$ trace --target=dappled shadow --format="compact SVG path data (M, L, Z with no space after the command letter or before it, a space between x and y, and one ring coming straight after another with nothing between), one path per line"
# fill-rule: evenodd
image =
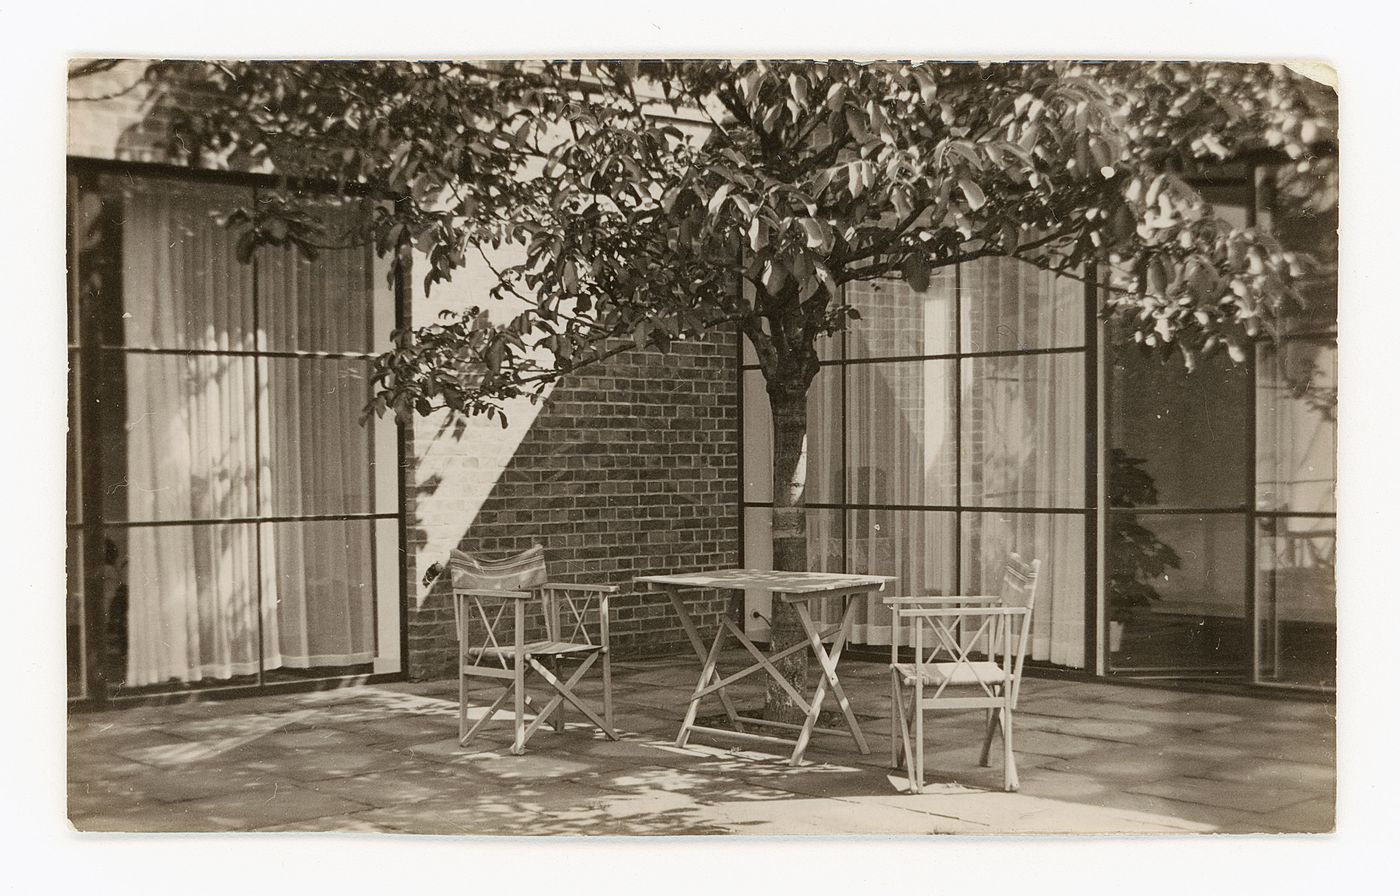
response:
M670 664L629 662L616 684L621 737L613 742L573 715L562 733L543 728L522 757L509 754L510 724L489 727L466 749L458 744L455 694L441 684L351 688L216 704L189 704L84 715L70 720L69 814L79 830L188 831L350 831L456 835L565 836L755 834L1115 833L1324 830L1332 828L1334 784L1330 707L1258 699L1124 688L1102 683L1031 682L1018 715L1017 750L1023 790L1001 793L999 756L988 769L977 764L979 713L950 719L930 732L925 794L910 794L905 773L891 769L881 721L870 725L872 754L863 757L837 737L794 769L783 752L728 747L720 736L678 748L673 739L681 708L660 706L645 667L658 676ZM852 699L871 709L882 704L883 680L851 676Z

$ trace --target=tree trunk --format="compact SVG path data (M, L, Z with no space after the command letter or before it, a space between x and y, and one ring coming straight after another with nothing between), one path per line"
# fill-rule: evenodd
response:
M795 377L797 382L770 382L768 388L772 416L773 446L773 509L772 532L773 569L783 571L805 571L807 567L807 548L805 530L805 506L807 411L807 392L811 378ZM774 653L805 640L795 609L782 601L774 600L770 620L770 647ZM770 720L797 723L802 721L803 713L776 681L767 682L764 717ZM807 651L798 651L776 664L781 673L801 692L805 694L808 660Z

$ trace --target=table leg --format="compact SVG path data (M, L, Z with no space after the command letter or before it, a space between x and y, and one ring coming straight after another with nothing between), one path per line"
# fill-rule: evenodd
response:
M665 592L673 607L697 657L703 666L707 661L707 653L704 642L681 597L678 589L666 588ZM738 712L723 688L718 690L717 695L728 717L739 728ZM707 683L703 680L697 689L703 689Z
M704 661L700 678L688 706L676 743L678 747L686 746L691 728L694 724L705 688L716 674L717 662L727 632L724 626L720 626L709 652ZM726 700L726 710L730 709ZM721 699L725 700L721 691Z
M812 620L807 603L795 602L794 606L800 622L823 673L815 688L808 713L789 764L794 767L799 765L817 722L828 684L836 696L847 725L862 754L868 754L869 750L843 689L836 674L836 662L840 656L849 633L855 602L848 596L840 630L829 655L821 641L821 637Z

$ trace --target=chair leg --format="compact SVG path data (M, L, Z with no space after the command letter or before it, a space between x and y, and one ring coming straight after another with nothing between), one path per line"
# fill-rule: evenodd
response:
M911 708L914 724L914 776L915 783L914 792L922 794L925 777L924 760L924 710L922 696L922 680L916 680Z
M523 657L518 652L515 661L513 694L514 698L514 737L510 752L515 755L520 755L524 754L525 736L525 706L526 698Z
M561 733L565 730L564 717L564 706L561 701L555 708L551 722L553 730L557 733ZM557 679L559 676L559 658L553 655L550 660L550 669Z
M1004 787L1007 792L1013 792L1019 789L1019 781L1013 752L1012 719L1012 711L1009 706L1001 711L1005 769L1004 774Z
M459 744L465 741L468 730L468 698L469 694L468 677L463 670L459 659Z
M604 719L609 729L615 730L613 712L612 689L612 681L610 657L610 652L606 646L602 650L602 671Z
M903 753L899 735L899 721L901 714L901 697L898 677L899 673L891 668L890 679L890 731L891 753L891 768L898 769L903 768L902 761Z
M986 714L986 723L985 734L979 762L982 767L988 767L990 763L990 752L993 740L1000 723L999 709L987 709Z

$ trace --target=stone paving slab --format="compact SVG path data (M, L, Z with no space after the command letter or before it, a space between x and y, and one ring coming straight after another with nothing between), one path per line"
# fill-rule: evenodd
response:
M785 750L704 736L679 749L673 742L696 671L691 657L615 664L616 717L621 740L611 741L571 712L564 733L541 729L523 757L511 756L509 714L503 713L466 749L458 744L455 682L401 683L233 701L182 704L74 716L69 723L69 815L82 831L304 831L536 836L928 834L1274 832L1331 830L1335 813L1335 714L1332 706L1090 683L1028 680L1014 734L1022 792L1001 794L1001 746L994 745L990 769L978 766L983 723L980 711L928 716L927 794L909 794L905 774L891 769L886 677L883 664L851 664L847 685L872 751L863 757L846 736L817 735L801 768L789 768Z

